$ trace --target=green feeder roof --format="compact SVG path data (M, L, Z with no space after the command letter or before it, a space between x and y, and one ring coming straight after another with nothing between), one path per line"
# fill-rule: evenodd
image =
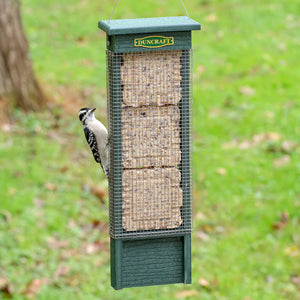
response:
M193 20L186 16L179 17L170 17L150 18L128 19L122 19L107 21L108 20L98 22L98 27L104 31L109 35L119 35L126 34L145 33L162 32L179 31L185 31L200 30L201 27L199 23Z

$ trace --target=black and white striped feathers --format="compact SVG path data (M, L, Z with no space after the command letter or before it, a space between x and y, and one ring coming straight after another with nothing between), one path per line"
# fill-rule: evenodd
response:
M108 134L107 130L103 124L98 120L94 117L94 112L96 108L91 109L89 108L82 108L79 112L79 120L82 122L85 136L93 154L95 161L100 164L107 178L109 173L108 147Z

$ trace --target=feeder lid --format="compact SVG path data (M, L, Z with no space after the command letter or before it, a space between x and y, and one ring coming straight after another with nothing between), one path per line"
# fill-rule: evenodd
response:
M140 33L162 32L179 31L183 31L200 30L200 24L186 16L182 16L178 17L171 17L149 18L127 19L120 19L108 21L99 21L98 27L104 31L109 35L116 35Z

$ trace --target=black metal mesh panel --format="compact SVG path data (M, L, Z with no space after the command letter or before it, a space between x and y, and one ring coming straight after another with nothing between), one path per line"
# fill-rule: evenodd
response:
M171 51L156 51L132 53L115 53L107 51L108 104L110 144L110 164L109 187L110 209L110 237L117 238L148 236L155 236L187 233L191 232L192 227L191 208L191 59L191 50L173 50Z

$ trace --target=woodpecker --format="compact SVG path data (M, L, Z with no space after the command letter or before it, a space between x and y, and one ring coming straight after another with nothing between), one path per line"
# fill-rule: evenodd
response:
M84 132L87 142L89 145L93 154L95 161L100 164L107 178L109 174L109 170L108 147L109 149L108 140L108 133L106 128L100 121L95 118L94 114L95 108L92 109L88 108L81 108L79 112L79 119L82 123Z

